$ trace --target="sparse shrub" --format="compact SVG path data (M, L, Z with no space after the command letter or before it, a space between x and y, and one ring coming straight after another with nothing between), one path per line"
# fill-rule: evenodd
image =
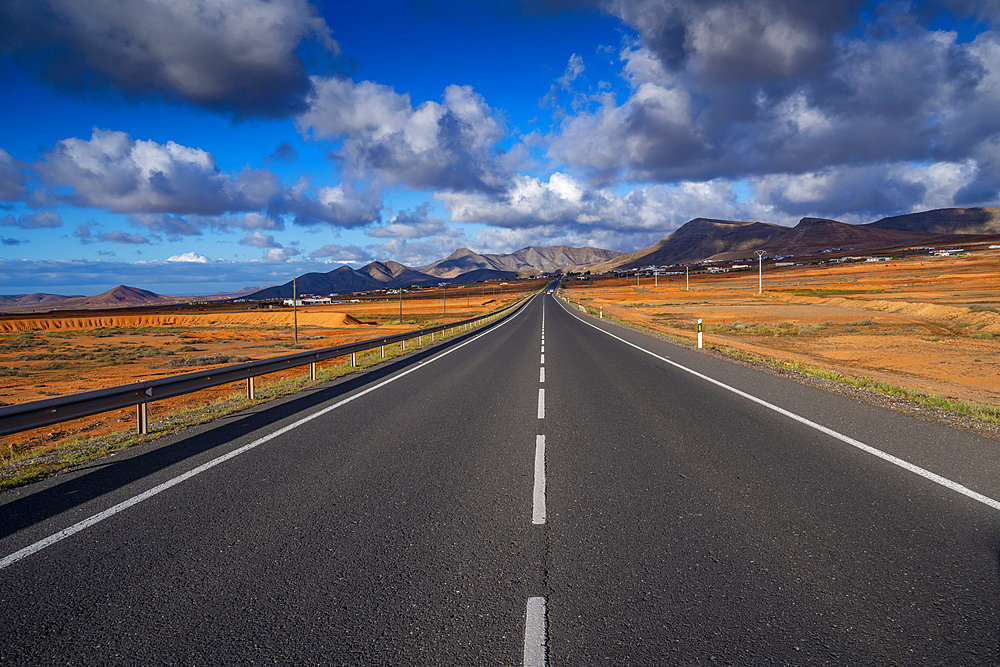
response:
M219 353L214 354L193 356L188 356L172 359L167 362L166 366L171 367L190 367L240 363L251 360L251 357L241 356L232 356Z

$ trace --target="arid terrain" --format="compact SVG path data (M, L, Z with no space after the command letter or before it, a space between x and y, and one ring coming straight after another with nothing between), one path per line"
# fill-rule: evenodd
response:
M689 291L684 275L650 277L612 278L597 276L588 281L568 280L563 291L567 297L599 312L657 331L694 339L697 320L703 318L705 344L801 363L808 366L882 381L924 393L1000 406L1000 250L992 249L961 256L918 255L890 261L775 267L766 263L763 268L763 294L758 294L758 268L730 273L691 273Z
M299 307L294 315L291 307L262 308L252 303L158 307L96 311L0 315L0 405L16 404L244 361L283 355L302 350L332 346L457 321L495 310L546 283L542 281L515 281L504 287L479 285L448 289L446 304L439 290L423 290L403 296L401 325L398 296L349 298L338 304ZM92 437L135 428L135 410L122 410L0 438L0 460L35 450L47 450L81 437ZM151 422L178 411L192 409L244 390L241 384L232 384L149 404ZM289 375L306 376L306 367L258 378L259 391ZM293 318L298 317L298 344L293 327ZM328 366L346 363L346 358L324 363Z

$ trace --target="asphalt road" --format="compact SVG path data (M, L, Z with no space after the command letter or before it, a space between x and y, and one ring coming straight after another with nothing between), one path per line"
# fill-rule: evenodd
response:
M372 370L0 496L0 642L0 664L645 665L731 664L962 665L1000 664L1000 504L1000 443L812 389L588 318L544 294L513 318Z

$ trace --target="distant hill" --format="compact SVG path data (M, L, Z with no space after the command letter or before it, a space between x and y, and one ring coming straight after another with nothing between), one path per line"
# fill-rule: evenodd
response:
M662 240L647 248L590 267L594 272L653 265L660 266L673 264L694 263L720 254L737 252L752 255L753 250L774 242L789 231L788 227L767 223L696 218L690 221Z
M382 262L374 261L358 270L359 273L366 275L384 285L393 287L429 284L439 281L436 278L393 261Z
M483 282L493 280L514 280L519 278L519 274L512 271L501 271L490 269L477 269L462 274L446 282L457 284L468 284L478 282Z
M479 254L467 248L460 248L444 259L418 269L420 272L440 278L453 278L472 271L483 269L517 273L523 276L555 272L569 266L589 265L618 257L621 253L616 251L587 247L576 248L565 246L553 246L549 247L527 247L510 254Z
M24 312L34 310L73 310L118 308L145 305L169 304L177 302L181 299L162 296L153 292L133 287L120 285L96 296L67 296L43 294L0 296L0 310L7 312Z
M75 295L69 296L44 293L34 293L30 294L0 295L0 310L55 307L66 300L84 298L83 295Z
M410 268L396 262L372 262L357 270L345 265L326 273L311 273L295 278L297 294L324 295L402 287L429 285L441 282L464 284L489 280L509 280L528 275L554 272L566 266L583 263L587 264L619 256L619 252L594 248L573 248L565 246L541 247L528 247L511 254L495 255L481 255L466 248L457 249L446 258L419 269ZM248 295L247 298L260 300L292 298L293 286L291 281L282 285L268 288Z
M1000 235L1000 208L980 208L976 209L944 209L888 218L864 225L853 225L834 220L805 217L793 228L771 224L697 218L690 221L665 238L651 246L589 267L595 272L651 266L695 263L706 260L730 260L751 258L754 250L763 249L770 255L805 255L835 249L851 252L884 251L921 245L964 243L967 239Z
M853 225L833 220L807 217L802 219L794 228L788 229L768 246L768 253L772 255L817 253L830 248L840 248L857 250L898 247L920 243L926 239L927 235L912 231L898 230L886 230L864 225Z
M881 229L928 233L929 234L966 234L989 235L1000 234L1000 208L988 207L979 208L956 208L940 209L884 218L865 226Z

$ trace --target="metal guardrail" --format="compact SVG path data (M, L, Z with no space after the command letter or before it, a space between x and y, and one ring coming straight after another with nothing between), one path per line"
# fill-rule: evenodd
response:
M0 436L51 425L74 419L135 406L137 410L137 427L140 434L149 432L145 409L148 403L190 393L224 384L246 380L248 398L254 398L254 377L310 364L310 379L316 379L315 363L396 343L431 336L443 331L492 321L511 314L527 300L522 300L506 308L484 315L434 327L396 334L391 336L221 367L138 382L59 397L0 407Z

